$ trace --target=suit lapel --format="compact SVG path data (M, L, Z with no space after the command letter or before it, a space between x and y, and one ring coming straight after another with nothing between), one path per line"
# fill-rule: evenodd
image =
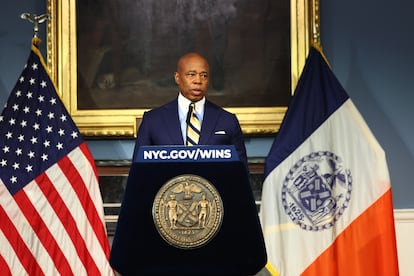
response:
M179 123L178 112L178 101L177 99L164 106L166 107L165 108L164 117L165 122L167 122L166 126L168 131L167 132L170 137L172 144L179 145L183 145L184 143L182 136L180 122Z
M220 113L217 110L210 102L206 100L203 121L201 129L201 133L200 137L199 144L208 144L208 142L210 138L214 133L216 122Z

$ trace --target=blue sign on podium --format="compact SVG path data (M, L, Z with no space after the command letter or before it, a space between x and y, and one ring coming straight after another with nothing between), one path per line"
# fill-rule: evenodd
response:
M206 146L201 145L199 146L142 146L139 150L135 162L206 162L230 162L239 161L238 155L235 149L234 145Z

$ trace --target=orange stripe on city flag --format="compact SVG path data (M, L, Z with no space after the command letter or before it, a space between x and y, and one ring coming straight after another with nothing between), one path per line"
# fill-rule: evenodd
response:
M301 275L312 275L316 276L323 275L387 275L387 276L399 274L396 252L396 243L391 188L366 210L339 235L333 244L314 261Z

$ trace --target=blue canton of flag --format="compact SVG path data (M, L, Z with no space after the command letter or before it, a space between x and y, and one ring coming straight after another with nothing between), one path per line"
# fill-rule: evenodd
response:
M32 51L27 63L10 96L0 117L0 147L1 151L0 166L0 176L12 195L22 188L37 176L66 155L83 141L75 125L55 91L54 86L43 67L39 57Z

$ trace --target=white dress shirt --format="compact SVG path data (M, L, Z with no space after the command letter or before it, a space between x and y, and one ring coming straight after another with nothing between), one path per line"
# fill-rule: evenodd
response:
M182 134L184 143L185 145L186 138L186 134L187 122L186 124L187 115L191 101L186 98L180 93L179 92L178 99L178 110L181 129ZM200 122L201 126L203 121L204 111L205 98L204 96L201 100L195 103L195 113Z

